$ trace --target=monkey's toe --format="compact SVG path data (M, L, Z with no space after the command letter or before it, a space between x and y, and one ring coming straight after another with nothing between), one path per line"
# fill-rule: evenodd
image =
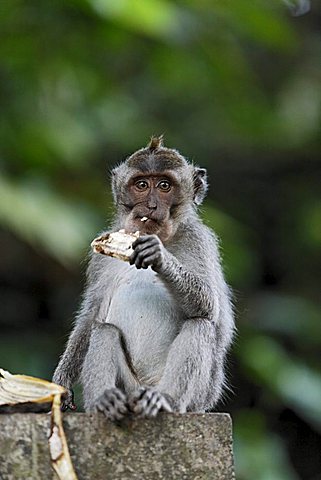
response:
M138 417L151 418L155 417L160 411L173 412L169 401L164 395L157 391L149 388L141 388L131 399L129 404L131 410L134 415Z
M127 399L123 392L117 388L113 388L109 389L106 389L102 395L98 398L95 404L95 410L104 414L106 418L112 421L118 421L123 419L129 412L127 405Z
M63 412L69 409L72 410L76 410L76 406L74 402L74 394L72 389L68 389L66 393L64 394L62 398L61 409Z

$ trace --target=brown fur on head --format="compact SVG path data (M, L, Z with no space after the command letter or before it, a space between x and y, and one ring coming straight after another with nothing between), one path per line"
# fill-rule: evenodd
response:
M112 171L112 185L113 193L118 212L118 217L123 219L122 226L131 231L139 230L143 233L150 234L155 233L164 241L171 237L175 232L180 222L188 216L193 214L195 205L201 204L207 191L206 170L196 167L188 162L177 150L163 147L163 136L153 136L148 145L132 154L120 165ZM149 187L143 191L138 189L136 181L146 181ZM171 186L168 192L163 191L160 184L162 180L170 182ZM143 222L139 221L143 217L147 217L149 221Z
M163 146L163 135L159 136L152 136L148 146L140 149L128 157L125 163L131 168L136 168L142 171L148 171L152 170L159 171L162 169L174 169L183 167L188 165L186 160L176 149L167 148Z

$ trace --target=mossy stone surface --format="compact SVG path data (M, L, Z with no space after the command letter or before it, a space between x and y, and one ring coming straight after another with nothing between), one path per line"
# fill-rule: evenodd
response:
M99 414L70 413L64 415L64 425L71 455L79 480L133 480L137 479L156 480L162 479L199 480L204 479L230 480L234 479L231 420L228 414L161 414L156 420L127 420L119 426L107 421ZM50 423L50 414L0 414L0 480L42 480L55 478L50 463L47 437Z

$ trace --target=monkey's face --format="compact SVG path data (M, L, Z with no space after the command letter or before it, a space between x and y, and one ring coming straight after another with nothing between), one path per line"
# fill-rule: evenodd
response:
M141 234L156 234L160 237L162 241L165 241L173 235L173 222L171 213L177 203L179 196L179 186L173 174L168 172L147 174L142 172L142 174L134 175L129 181L127 185L127 193L126 206L129 212L125 223L125 229L129 231L135 231L139 230Z
M176 233L182 221L195 213L195 207L201 204L206 194L207 189L206 170L189 163L177 150L164 147L162 143L162 137L152 137L150 144L134 153L118 166L112 170L112 188L114 200L117 209L118 225L130 232L139 231L143 234L156 234L164 243Z

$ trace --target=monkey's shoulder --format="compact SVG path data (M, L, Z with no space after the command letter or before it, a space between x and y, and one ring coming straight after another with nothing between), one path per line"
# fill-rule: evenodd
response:
M174 238L172 243L169 245L169 249L175 254L175 252L181 252L188 253L193 255L197 254L197 257L202 257L209 258L216 257L220 254L218 253L219 245L218 238L214 231L204 224L199 218L183 223Z

